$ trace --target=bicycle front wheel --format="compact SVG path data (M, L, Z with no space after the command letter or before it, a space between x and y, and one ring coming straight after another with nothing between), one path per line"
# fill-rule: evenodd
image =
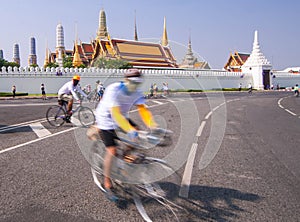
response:
M78 117L80 122L84 127L88 127L94 124L95 122L95 117L93 112L90 108L86 107L81 107L78 113Z
M60 106L56 105L53 105L47 110L46 117L49 124L53 126L58 127L64 124L66 117L66 113L64 109Z

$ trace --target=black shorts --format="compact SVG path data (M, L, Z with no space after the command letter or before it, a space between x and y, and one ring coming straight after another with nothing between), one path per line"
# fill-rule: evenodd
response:
M117 146L118 144L116 140L120 140L119 139L117 135L115 130L113 129L109 130L105 130L101 129L100 132L100 136L102 140L106 147L113 146ZM137 128L137 126L132 120L128 119L129 122L133 127Z
M101 128L100 135L100 136L102 140L106 147L112 146L116 146L119 144L115 141L118 140L118 137L114 129L108 130L102 130Z

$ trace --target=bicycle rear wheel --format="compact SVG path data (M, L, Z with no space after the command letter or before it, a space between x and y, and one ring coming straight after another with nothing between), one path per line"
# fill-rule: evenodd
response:
M86 107L81 107L78 113L78 117L80 122L84 127L88 127L94 124L95 122L95 117L93 112L90 108Z
M66 113L64 109L61 106L57 105L53 105L47 110L46 117L49 124L53 126L58 127L64 124L66 117Z
M177 198L180 180L180 177L171 166L167 164L164 160L156 158L146 157L142 164L154 164L160 172L165 171L173 172L168 177L166 173L166 177L156 182L147 183L143 184L136 184L131 186L132 197L133 197L135 204L141 216L147 221L180 221L177 215L178 212L184 210L184 208L175 202ZM156 207L150 203L154 201L161 205L159 212L158 212ZM145 174L147 175L147 171Z

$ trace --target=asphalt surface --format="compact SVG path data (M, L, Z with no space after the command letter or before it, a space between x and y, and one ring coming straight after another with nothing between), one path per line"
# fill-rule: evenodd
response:
M167 159L178 168L177 172L180 177L175 180L163 180L161 185L169 191L168 198L184 209L175 209L179 221L300 221L300 193L299 189L300 167L300 137L300 98L293 97L291 92L255 92L251 96L245 92L221 93L183 95L178 95L165 99L148 100L147 103L156 118L174 132L172 146L149 150L149 155ZM48 107L56 103L56 99L43 100L31 98L30 99L0 100L0 218L0 222L19 221L64 221L85 221L89 222L104 221L143 221L133 202L129 201L120 208L105 198L103 194L93 182L89 164L82 154L85 145L89 146L87 141L78 138L77 128L68 123L57 129L49 126L45 119L45 114ZM144 206L152 221L176 221L176 217L157 202L142 198ZM186 198L179 194L182 190L181 182L186 176L188 171L186 162L191 163L191 175ZM34 130L33 123L39 123L50 132L48 136L39 137ZM196 143L194 157L190 151Z

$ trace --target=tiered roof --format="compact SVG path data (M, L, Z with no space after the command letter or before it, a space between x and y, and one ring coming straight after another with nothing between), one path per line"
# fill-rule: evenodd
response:
M229 58L227 62L224 67L225 70L233 72L241 72L241 67L246 61L249 58L250 54L248 53L243 53L235 51L233 54L231 52Z

